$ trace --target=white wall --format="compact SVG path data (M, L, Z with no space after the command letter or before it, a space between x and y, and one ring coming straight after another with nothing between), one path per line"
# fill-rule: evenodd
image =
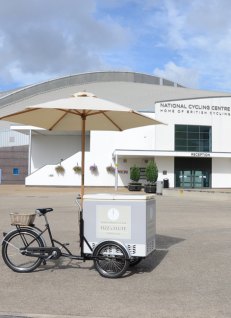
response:
M212 161L212 187L215 188L231 188L231 158L213 158Z
M31 173L42 167L48 164L55 164L59 163L61 159L65 159L71 156L77 152L81 150L81 140L80 136L57 136L43 135L32 135L32 148L31 169ZM89 136L87 136L86 141L86 149L89 150Z
M155 126L146 126L148 127L143 127L131 129L126 130L121 132L101 131L95 131L91 132L90 147L92 153L100 152L102 153L110 151L112 153L116 149L137 150L153 150L155 147Z
M29 143L29 138L28 136L23 134L9 129L5 129L1 128L0 131L0 148L3 147L11 147L15 146L28 145Z
M72 154L79 142L79 149L80 151L80 137L76 136L32 136L32 158L33 172L38 167L43 167L26 178L26 185L57 185L75 186L80 185L80 176L73 173L73 168L77 163L81 165L81 153L78 149L75 154ZM122 132L114 132L92 131L88 140L88 145L90 143L85 155L85 186L115 186L115 176L107 172L106 167L114 164L112 154L116 148L148 150L153 149L155 140L154 129L153 125L142 128L132 129ZM118 185L121 186L127 185L130 180L130 166L136 164L141 167L145 167L147 163L145 163L143 158L134 158L128 157L126 163L123 158L119 158L119 162L118 171L119 169ZM60 161L63 158L62 165L66 170L64 176L56 174L55 167ZM89 167L95 164L98 168L98 175L92 174Z
M169 188L174 187L174 157L155 157L155 159L158 169L158 180L161 181L162 181L167 178L169 181ZM167 174L165 175L164 176L163 171L167 171Z

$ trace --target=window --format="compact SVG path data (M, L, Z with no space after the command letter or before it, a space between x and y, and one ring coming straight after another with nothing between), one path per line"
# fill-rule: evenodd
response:
M205 126L183 125L175 125L175 151L190 151L207 152L211 152L212 150L212 133L211 135L212 130L211 126Z
M140 167L139 166L140 174L140 179L142 180L146 179L146 168ZM131 167L130 169L130 174L131 172Z
M140 170L140 179L143 180L141 179L146 179L146 168L139 168Z
M19 168L13 168L13 175L15 175L15 176L20 174L20 172Z

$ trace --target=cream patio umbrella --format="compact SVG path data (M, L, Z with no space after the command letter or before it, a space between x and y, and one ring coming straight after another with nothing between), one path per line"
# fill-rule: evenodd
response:
M84 192L85 143L85 135L86 131L94 130L117 131L122 131L126 129L150 125L160 124L162 123L149 117L143 115L128 108L112 102L98 98L93 94L86 92L79 92L70 97L43 103L25 108L24 110L1 117L0 120L6 120L12 122L40 127L50 131L81 131L82 152L81 163L82 168L81 177L81 198L83 198Z

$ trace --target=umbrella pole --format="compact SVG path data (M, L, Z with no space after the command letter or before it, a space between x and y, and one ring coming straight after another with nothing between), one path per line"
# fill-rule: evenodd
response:
M84 236L84 229L83 210L83 205L84 187L84 182L85 164L85 127L86 117L84 116L82 116L82 129L81 144L82 146L81 163L82 168L81 173L81 207L79 223L80 230L79 228L80 242L80 247L81 255L83 258L84 252L83 254Z
M85 128L86 116L82 117L82 130L81 143L82 147L81 164L82 168L81 173L81 205L83 208L83 204L84 188L84 183L85 165Z

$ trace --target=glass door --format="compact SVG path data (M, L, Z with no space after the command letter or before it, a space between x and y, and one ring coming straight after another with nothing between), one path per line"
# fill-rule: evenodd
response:
M176 187L183 187L182 183L183 181L183 171L181 171L177 170L175 176L175 181Z
M192 186L192 172L189 170L180 170L176 171L176 187L187 188L191 188Z
M210 175L208 171L196 170L177 170L176 173L176 187L185 188L200 188L209 187L210 185L209 175Z
M193 180L192 187L195 188L202 188L203 186L203 172L200 170L196 170L192 171L193 173Z
M183 187L186 188L191 188L192 186L192 171L190 170L184 170L183 173Z
M192 158L178 157L174 157L175 180L175 186L180 188L202 188L211 187L212 162L211 158Z

